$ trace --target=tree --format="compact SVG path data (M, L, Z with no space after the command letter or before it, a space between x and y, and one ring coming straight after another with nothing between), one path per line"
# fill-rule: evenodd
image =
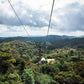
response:
M74 51L72 50L70 50L70 56L73 56L74 55Z
M23 80L23 82L26 84L35 84L34 75L31 69L24 69L23 76L22 74Z
M0 52L0 72L1 72L5 74L9 69L14 67L13 63L17 62L16 61L12 55L13 54L2 52Z
M36 76L35 79L35 81L36 79L35 84L56 84L56 83L55 79L54 81L52 77L46 74L40 74Z
M76 74L78 74L82 77L84 78L84 62L82 61L81 61L77 63L74 63L72 67L73 67L73 71L74 70Z
M76 75L76 73L72 71L68 71L70 72L59 72L58 75L57 75L53 78L60 83L58 84L81 84L79 83L83 80L82 79L79 75Z

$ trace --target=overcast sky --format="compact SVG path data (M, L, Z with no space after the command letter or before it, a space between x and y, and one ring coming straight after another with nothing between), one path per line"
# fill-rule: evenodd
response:
M84 0L55 0L55 3L53 13L49 35L64 35L75 36L79 36L84 35ZM22 22L25 26L27 31L28 31L30 36L42 36L47 34L47 32L49 20L50 13L52 5L53 0L10 0L14 8ZM0 0L0 37L17 36L27 36L27 34L23 28L23 25L20 24L12 9L9 4L7 0Z

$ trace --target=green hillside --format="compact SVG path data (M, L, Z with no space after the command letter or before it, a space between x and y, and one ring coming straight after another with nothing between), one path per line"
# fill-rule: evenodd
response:
M53 42L51 42L51 45L47 48L50 49L61 48L66 47L70 47L79 48L83 48L84 50L84 38L74 38L70 39L65 39Z
M83 45L83 40L81 37L81 41L77 40L79 39L72 40L74 39L68 40L66 41L71 42L73 42L73 45L67 47L57 48L55 42L53 43L47 43L46 49L44 43L37 43L29 41L20 41L14 40L16 41L6 42L0 43L0 84L64 84L62 83L69 84L83 84L84 82L84 47L82 48L77 48L73 46L75 45L74 40L76 43L76 41L80 43L75 44L77 45L82 43ZM40 61L43 56L46 60L46 62L44 62L44 63ZM49 49L50 45L52 48L55 44L55 47L51 49ZM54 61L47 61L51 59L54 59ZM64 41L65 43L65 40ZM68 43L67 44L68 46Z

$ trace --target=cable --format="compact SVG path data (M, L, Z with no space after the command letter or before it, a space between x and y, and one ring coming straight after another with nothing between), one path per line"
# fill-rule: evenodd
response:
M29 35L29 34L26 29L19 17L14 8L10 1L11 0L8 0L9 3L11 7L17 18L21 25L23 25L23 27L27 34ZM36 41L34 39L33 41L35 42L35 46L36 45ZM30 36L31 40L32 42L32 38Z
M21 25L23 25L23 27L26 32L29 35L28 31L26 30L26 27L23 24L18 15L16 12L10 1L10 0L8 0L8 1L12 9L13 9L13 11L15 14L19 22L20 22ZM50 14L49 25L48 25L47 36L46 36L46 41L45 42L47 41L47 38L49 33L50 25L51 24L52 14L53 13L54 3L55 3L55 0L53 0L53 3L52 3L51 14ZM46 43L45 43L46 44Z
M53 0L51 11L50 16L48 27L47 34L45 38L45 46L46 44L49 32L51 22L53 10L54 6L55 0Z
M53 0L51 11L49 23L47 33L47 37L49 33L49 30L51 22L53 10L54 6L55 0Z
M10 5L13 10L13 11L18 19L18 21L19 21L21 25L23 25L23 27L27 34L29 35L28 31L27 31L25 26L23 24L19 17L16 12L10 1L11 0L8 0L8 1ZM53 0L51 11L49 23L47 32L47 36L48 36L50 27L52 16L54 6L55 0ZM47 38L46 37L46 39L47 39Z
M13 10L13 11L15 14L17 18L21 25L23 25L23 27L27 34L29 37L29 35L28 31L27 31L25 26L23 24L16 12L10 1L11 0L8 0L8 1L10 5Z
M53 10L54 6L55 0L53 0L51 11L50 16L48 28L46 38L45 36L45 41L44 45L45 47L44 52L47 51L47 42L49 31L51 22Z

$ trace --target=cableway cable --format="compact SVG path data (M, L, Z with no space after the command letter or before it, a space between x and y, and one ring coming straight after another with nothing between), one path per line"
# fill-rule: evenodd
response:
M10 1L11 0L8 0L8 2L10 5L13 11L21 25L23 25L23 27L27 34L29 37L29 35L28 31L27 31L25 26L24 26L17 13L16 12L16 11ZM38 41L37 43L35 40L33 40L36 46L38 45ZM31 40L32 42L32 37Z
M47 48L47 42L49 33L51 22L53 12L55 1L56 0L53 0L52 5L50 16L49 21L48 27L47 34L45 38L45 42L44 45L45 47L44 52L46 52Z
M47 37L48 36L50 27L52 17L53 11L55 0L53 0L51 11L49 22L47 33Z
M29 35L28 31L27 31L25 26L23 24L15 10L10 1L11 0L8 0L9 3L12 9L18 20L23 27L28 36L29 36Z
M20 18L16 12L13 6L10 1L11 0L8 0L9 3L12 9L18 20L23 27L29 37L29 34L27 30L26 29L25 25L23 25L22 20L21 22ZM49 21L47 33L46 38L45 44L46 44L49 33L51 22L53 10L54 6L55 0L53 0L51 11Z

